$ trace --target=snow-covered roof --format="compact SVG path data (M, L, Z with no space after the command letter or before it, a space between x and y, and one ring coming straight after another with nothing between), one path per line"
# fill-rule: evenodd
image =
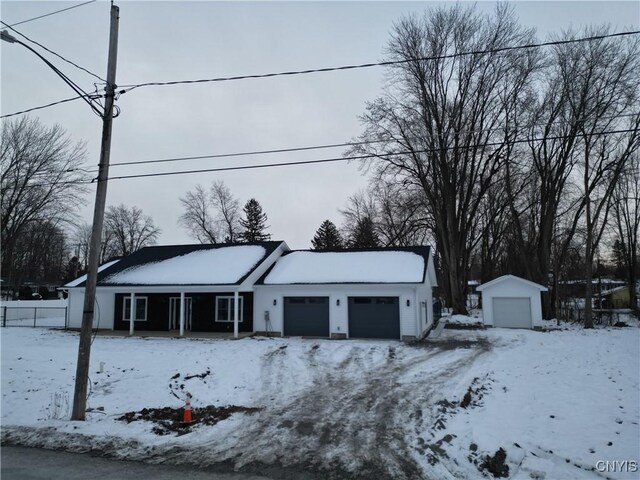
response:
M248 246L234 246L196 251L179 256L156 262L131 267L111 275L102 280L100 284L123 285L215 285L234 284L249 273L253 268L264 257L266 250L262 246L252 245Z
M64 285L63 287L70 287L68 288L76 287L87 280L87 275L85 274L76 279ZM121 259L117 259L105 263L98 268L98 273L99 273L117 263Z
M272 253L284 242L269 241L245 244L174 245L146 247L122 259L116 264L104 269L98 276L98 287L134 286L225 285L239 285ZM73 286L84 287L82 280Z
M603 290L600 294L600 296L605 296L609 295L613 293L620 292L628 289L629 288L625 285L623 286L621 286L606 290Z
M275 264L271 271L263 278L262 283L267 284L286 284L373 283L422 283L425 278L429 252L429 247L420 247L415 249L422 254L402 249L382 249L374 251L336 251L332 252L312 251L295 251L282 256Z
M607 278L592 278L592 285L603 284L624 285L626 282L622 280L611 279ZM559 284L581 284L583 285L587 282L583 279L579 279L575 280L568 280L560 281Z
M537 289L541 291L548 291L547 287L525 279L512 275L504 275L481 285L476 288L477 291L481 291L495 286L506 281L514 281L522 283L528 285Z

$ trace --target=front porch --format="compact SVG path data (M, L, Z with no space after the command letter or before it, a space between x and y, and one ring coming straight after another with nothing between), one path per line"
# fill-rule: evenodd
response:
M254 336L255 332L238 332L237 337L235 337L233 332L208 332L186 331L181 337L179 331L134 331L132 336L128 330L98 330L96 335L106 337L127 337L150 338L184 338L208 340L213 340L240 339Z

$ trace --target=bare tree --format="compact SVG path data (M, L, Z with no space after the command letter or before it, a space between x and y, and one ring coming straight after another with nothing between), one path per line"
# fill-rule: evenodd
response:
M0 142L0 192L1 214L2 265L3 275L12 279L16 274L13 262L17 242L31 223L47 221L56 225L71 218L80 204L84 203L83 194L85 190L83 183L86 179L81 170L86 154L83 143L73 144L64 129L57 125L46 127L36 119L24 117L3 124Z
M220 241L233 242L237 241L240 228L240 204L222 180L213 183L208 192L200 185L196 186L194 191L190 191L180 200L186 212L179 218L179 223L188 230L190 234L201 243L216 243Z
M184 205L185 213L180 217L179 222L188 230L190 235L197 239L199 243L217 243L218 239L216 235L215 227L215 223L209 210L209 196L202 186L197 185L193 192L189 191L185 196L180 198L180 202Z
M88 256L92 225L86 222L82 222L74 226L70 241L71 250L73 254L77 259L81 270L86 271L88 262ZM107 228L103 228L100 248L99 263L101 264L114 257L120 256L119 251L113 240L113 232Z
M620 250L625 266L626 278L630 292L630 303L633 309L638 309L636 294L636 285L639 267L638 254L640 246L640 158L637 154L630 161L628 166L622 174L613 194L613 213L615 229L618 238Z
M123 256L128 255L146 246L154 245L160 233L160 229L155 226L151 217L143 214L142 210L134 206L129 208L122 204L115 207L113 206L108 207L105 216L105 229L108 233L109 242L111 247L108 251L113 256Z
M471 254L482 235L478 214L483 198L495 181L496 174L504 168L512 134L507 128L522 95L530 86L532 74L539 64L539 53L534 49L505 52L492 52L505 46L532 43L533 32L518 25L510 7L500 3L493 16L482 16L473 8L455 7L434 9L422 19L414 17L405 18L396 24L388 49L389 60L402 62L391 67L387 86L382 97L368 105L367 112L363 119L367 129L360 139L378 142L365 144L356 150L378 157L377 172L380 177L391 176L400 182L420 188L433 221L436 246L445 273L440 283L454 312L465 313L467 280ZM467 51L490 51L486 54L451 55Z
M568 100L573 112L579 112L584 121L579 123L578 132L581 145L580 157L576 166L578 182L580 203L574 216L574 225L582 223L585 233L585 328L593 328L592 309L592 281L593 263L598 247L606 228L612 206L613 194L622 174L640 146L640 94L637 87L640 82L640 39L613 38L564 46L561 67L566 78L573 80L573 89L568 92ZM608 28L602 28L586 30L587 36L608 33Z
M341 212L345 221L342 229L346 238L352 238L356 227L365 217L372 220L375 232L384 246L406 246L423 245L427 243L430 237L431 225L427 208L421 191L387 179L375 179L366 189L357 193L349 198L346 206Z
M223 181L217 181L212 184L210 191L210 197L212 206L217 214L216 220L218 226L218 230L226 243L237 241L240 229L240 221L241 211L239 201L235 198L230 190Z

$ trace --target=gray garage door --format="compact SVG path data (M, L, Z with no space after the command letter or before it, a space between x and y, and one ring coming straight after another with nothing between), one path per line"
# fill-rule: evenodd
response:
M399 297L348 297L349 309L348 313L349 323L349 338L369 338L392 339L400 339Z
M284 297L284 336L298 336L329 337L329 297Z
M522 298L509 298L493 297L493 319L495 327L518 328L532 328L531 305L530 298L526 297Z

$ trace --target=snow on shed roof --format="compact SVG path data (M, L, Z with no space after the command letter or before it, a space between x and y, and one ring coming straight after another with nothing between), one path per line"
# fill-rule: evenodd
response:
M75 287L86 281L88 275L84 274L76 279L64 285L63 287ZM117 259L105 263L98 268L98 273L99 273L115 264L121 260Z
M488 288L493 287L507 280L512 281L516 281L530 286L536 288L541 291L546 291L549 289L544 286L528 280L512 275L504 275L481 285L476 288L477 291L482 291Z
M199 250L159 261L133 266L105 277L99 284L103 285L215 285L236 284L252 270L262 260L266 253L265 247L257 245L239 245Z
M336 251L332 252L312 251L296 251L283 255L276 263L270 272L263 277L262 283L266 285L274 284L317 284L340 283L420 283L424 282L428 258L429 247L415 248L419 253L410 251L382 249L373 251Z

